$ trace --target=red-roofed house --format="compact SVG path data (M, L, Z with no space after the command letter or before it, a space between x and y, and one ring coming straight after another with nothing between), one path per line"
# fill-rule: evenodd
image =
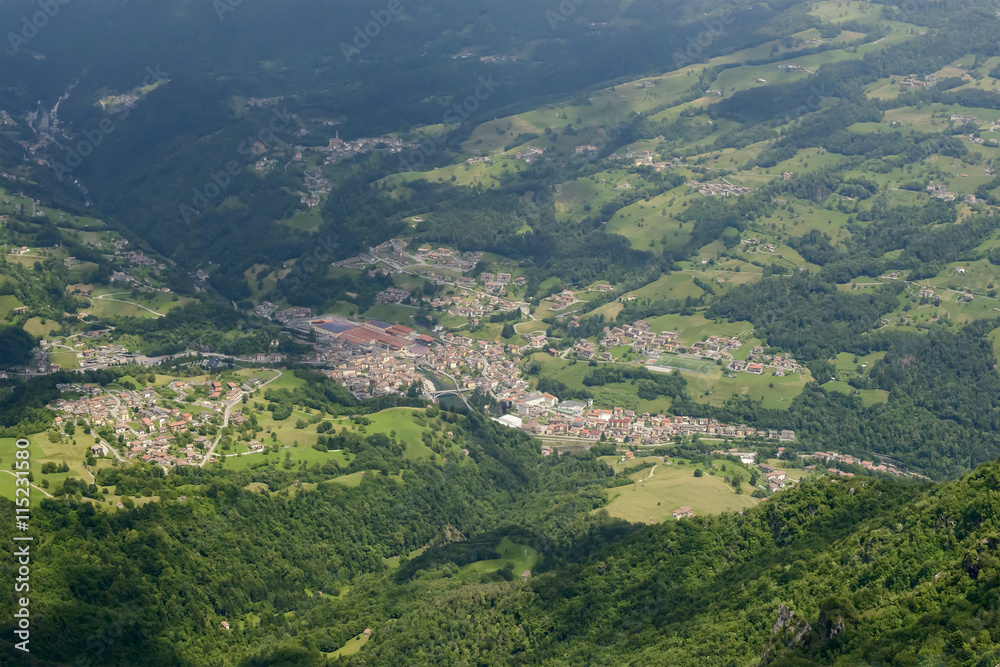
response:
M678 519L695 516L693 509L689 506L684 506L672 512L672 516L676 519Z

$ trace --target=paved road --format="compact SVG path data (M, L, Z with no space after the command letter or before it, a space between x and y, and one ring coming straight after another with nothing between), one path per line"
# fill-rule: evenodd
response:
M234 401L226 405L224 416L223 424L218 433L210 448L201 461L198 467L203 467L213 455L215 449L223 435L222 430L227 427L231 408L240 401ZM266 381L259 386L256 391L258 391L268 384L282 376L282 371L275 369L278 374L274 377Z

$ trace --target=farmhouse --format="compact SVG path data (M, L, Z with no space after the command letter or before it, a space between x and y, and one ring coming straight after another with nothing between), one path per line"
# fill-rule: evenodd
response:
M689 506L684 506L672 512L673 518L678 519L686 518L695 516L693 509Z

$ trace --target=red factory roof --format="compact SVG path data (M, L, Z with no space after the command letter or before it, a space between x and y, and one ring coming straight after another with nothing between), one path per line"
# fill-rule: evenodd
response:
M395 336L378 331L363 327L356 327L343 333L341 337L349 342L360 344L367 344L376 341L394 348L399 349L409 346L410 342Z

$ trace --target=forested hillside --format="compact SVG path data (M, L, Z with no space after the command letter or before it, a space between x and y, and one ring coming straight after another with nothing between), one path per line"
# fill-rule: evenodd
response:
M204 499L180 498L109 516L72 501L46 502L41 511L46 557L36 571L40 587L33 611L40 630L32 664L71 664L77 654L104 664L324 664L331 651L367 627L373 628L371 646L346 664L623 664L925 664L928 659L956 665L986 665L1000 658L996 628L998 463L989 463L957 482L932 487L866 479L814 482L745 512L666 523L638 530L579 512L593 506L586 489L603 485L600 467L569 455L535 472L530 446L488 430L480 434L508 450L502 467L486 445L471 463L435 471L417 465L397 479L376 476L352 490L325 482L313 490L269 498L239 487L250 478L206 473L182 476L170 485L180 491L204 484ZM469 576L457 567L490 556L503 536L545 553L545 566L525 582L513 572ZM441 525L456 534L477 532L477 539L432 549L392 574L382 556L422 543ZM218 628L219 620L242 615L259 621L229 633ZM279 487L291 475L254 478ZM10 525L11 505L5 501L6 525Z
M1000 479L1000 466L991 462L957 483L922 489L862 480L829 482L808 486L743 514L675 522L647 528L580 563L541 575L524 586L483 586L477 591L460 591L436 605L420 605L376 630L378 643L351 664L396 664L415 654L428 664L501 664L804 665L808 664L991 665L1000 658L995 612L998 582L996 493Z

